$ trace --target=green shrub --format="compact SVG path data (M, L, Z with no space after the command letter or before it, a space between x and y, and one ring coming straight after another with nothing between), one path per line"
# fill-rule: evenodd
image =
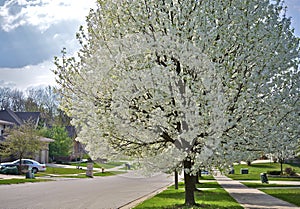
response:
M285 173L290 176L294 176L296 174L294 170L295 169L290 168L292 167L289 167L285 168Z

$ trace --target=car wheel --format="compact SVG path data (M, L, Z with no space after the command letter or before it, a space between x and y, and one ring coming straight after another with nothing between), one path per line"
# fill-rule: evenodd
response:
M38 169L34 167L33 169L32 167L32 172L35 173L39 172L38 171Z

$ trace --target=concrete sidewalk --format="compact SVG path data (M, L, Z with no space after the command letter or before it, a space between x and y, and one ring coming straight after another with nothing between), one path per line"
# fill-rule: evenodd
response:
M26 178L22 175L14 175L0 174L0 180L3 179L23 179Z
M49 167L53 167L66 168L81 169L86 170L87 168L88 167L79 166L79 167L76 165L72 165L60 164L56 164L50 163L45 166ZM105 168L104 171L120 171L118 170L127 171L125 170L124 169L125 165L120 165L122 166L118 166L111 168ZM93 171L100 171L98 172L102 171L102 168L99 168L93 167Z
M241 204L241 206L247 209L300 209L300 207L298 207L292 204L279 199L269 195L257 189L247 187L238 181L233 180L225 176L218 174L220 175L213 176L216 180L235 200Z

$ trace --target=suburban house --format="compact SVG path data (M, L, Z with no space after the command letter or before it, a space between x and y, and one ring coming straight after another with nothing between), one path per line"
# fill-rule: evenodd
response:
M3 137L4 133L4 130L7 126L11 126L15 124L14 123L3 120L0 120L0 141L3 141L4 139L4 135Z
M37 127L40 119L40 112L15 112L8 109L4 110L0 110L0 142L5 140L5 129L16 125L19 126L23 124L27 121L30 121L35 124L35 127ZM45 145L41 150L37 151L37 156L36 154L35 160L41 163L48 163L49 159L49 143L53 142L55 140L51 139L42 137L39 139L44 142L45 142Z
M77 135L76 130L74 126L66 126L65 129L67 131L68 135L73 141L73 145L72 152L66 159L69 161L78 161L82 160L82 159L87 152L86 151L84 145L80 143L80 142L76 140Z

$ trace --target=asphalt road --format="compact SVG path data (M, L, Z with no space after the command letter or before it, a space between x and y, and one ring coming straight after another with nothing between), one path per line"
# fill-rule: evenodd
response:
M172 178L164 174L158 174L152 177L147 177L137 176L130 172L129 173L116 176L104 177L97 177L89 179L68 179L48 182L32 183L8 185L0 185L0 208L3 209L115 209L120 208L128 203L133 201L168 185L172 182Z

